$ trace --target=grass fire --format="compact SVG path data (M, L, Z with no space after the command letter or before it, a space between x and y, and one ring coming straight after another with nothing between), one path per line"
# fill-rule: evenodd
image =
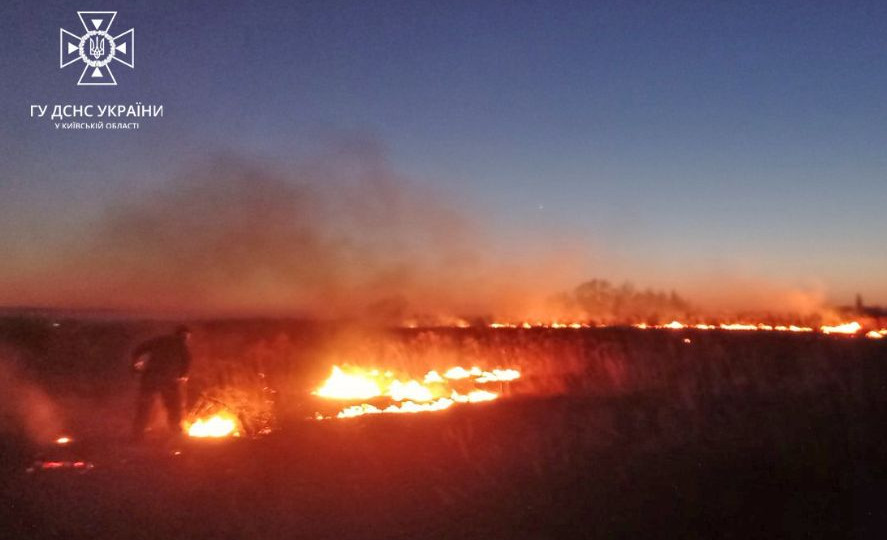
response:
M478 1L101 2L121 11L76 11L83 3L6 0L0 23L0 286L0 539L486 540L887 538L887 105L887 2Z
M198 418L188 425L186 429L188 436L198 438L217 438L233 436L239 436L238 424L238 420L230 414L223 413L214 415L208 418Z
M392 371L375 369L363 369L351 366L343 367L333 366L330 376L313 394L319 397L340 402L364 401L376 398L392 402L386 406L363 403L348 405L336 414L335 418L350 418L371 414L389 414L431 412L444 410L458 403L480 403L494 400L500 397L500 393L492 392L477 386L487 387L492 383L507 383L520 378L520 371L513 369L496 369L485 371L475 366L468 369L458 366L447 369L442 375L435 370L428 371L420 380L396 377ZM330 418L319 412L314 415L319 420Z
M388 527L383 508L392 505L423 523L397 525L412 535L431 527L456 532L540 527L556 530L565 519L604 536L619 531L651 532L640 515L676 524L688 513L702 512L734 531L769 523L771 509L785 501L818 511L807 531L840 522L840 511L829 506L828 486L844 481L851 495L880 493L876 466L887 443L879 426L887 417L881 397L885 373L884 326L870 320L824 323L739 319L721 323L696 320L617 324L588 321L468 322L433 326L356 328L346 323L287 320L191 321L192 358L182 416L183 437L175 437L157 403L145 441L133 444L122 427L131 423L134 374L115 358L128 358L134 346L170 326L154 321L64 321L19 318L0 321L0 330L31 368L16 375L21 386L40 384L55 422L43 443L33 427L10 439L21 468L6 471L7 485L30 498L12 528L83 531L115 504L135 505L154 531L169 531L164 517L181 505L205 518L176 526L213 535L263 524L316 537L348 537L353 527ZM109 537L125 531L122 522L100 520ZM748 475L760 483L750 486L731 483ZM64 515L49 511L59 503L72 510ZM297 503L305 512L278 511ZM735 501L749 492L755 495L740 506ZM668 513L660 507L662 499L672 501ZM646 485L644 496L628 488Z

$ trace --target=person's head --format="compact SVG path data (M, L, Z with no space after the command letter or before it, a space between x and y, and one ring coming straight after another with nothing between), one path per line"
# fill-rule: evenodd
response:
M178 325L173 333L183 341L187 343L190 339L191 335L191 331L189 327L185 325Z

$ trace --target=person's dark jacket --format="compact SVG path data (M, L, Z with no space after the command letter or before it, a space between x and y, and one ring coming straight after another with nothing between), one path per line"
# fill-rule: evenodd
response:
M164 335L144 342L134 349L132 356L135 361L142 355L148 355L143 372L143 377L158 380L169 380L187 376L191 362L191 354L184 339L177 335Z

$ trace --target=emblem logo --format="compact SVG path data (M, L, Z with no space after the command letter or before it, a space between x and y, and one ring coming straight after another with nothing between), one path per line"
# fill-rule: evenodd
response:
M118 85L111 70L111 63L115 60L130 68L134 68L134 29L130 29L116 36L112 36L109 32L117 11L78 11L78 15L85 31L80 37L60 27L60 69L81 60L85 65L77 84L81 86L113 86Z

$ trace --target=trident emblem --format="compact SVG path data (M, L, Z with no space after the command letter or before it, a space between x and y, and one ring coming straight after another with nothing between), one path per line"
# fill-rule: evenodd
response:
M89 39L90 55L96 60L104 55L105 47L105 40L101 37L98 37Z

